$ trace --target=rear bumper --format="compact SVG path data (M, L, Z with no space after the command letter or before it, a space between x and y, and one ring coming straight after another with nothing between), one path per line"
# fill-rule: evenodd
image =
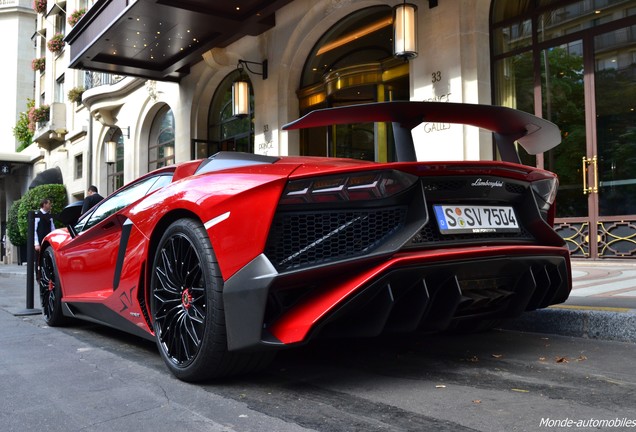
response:
M365 264L328 277L323 275L335 272L327 267L319 273L295 274L296 284L305 277L306 285L313 287L273 319L265 319L271 292L284 287L287 276L278 274L265 255L261 255L225 282L224 300L229 350L235 350L285 346L303 343L317 336L342 336L370 337L389 332L438 331L448 328L454 321L470 319L499 319L516 317L525 311L541 308L566 301L571 289L571 272L568 250L563 247L515 246L461 248L441 251L415 251L397 254L388 259Z

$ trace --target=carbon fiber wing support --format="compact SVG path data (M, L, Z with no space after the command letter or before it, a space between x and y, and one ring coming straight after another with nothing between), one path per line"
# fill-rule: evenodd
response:
M502 159L509 162L520 163L520 159L515 146L516 141L530 154L535 155L556 147L561 141L561 134L559 128L551 122L531 114L507 107L486 105L440 102L422 102L397 101L373 103L315 110L297 120L283 126L283 130L290 130L342 124L374 122L391 122L393 126L397 157L400 162L416 161L415 144L410 130L423 122L464 124L478 127L491 131L494 135L496 145Z

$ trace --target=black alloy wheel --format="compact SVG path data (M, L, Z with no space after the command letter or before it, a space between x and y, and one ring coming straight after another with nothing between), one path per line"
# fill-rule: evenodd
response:
M155 254L150 286L152 320L157 344L164 362L176 377L185 381L197 381L243 373L261 367L265 362L259 360L273 357L262 353L228 353L222 295L223 282L215 255L204 227L197 220L181 219L171 224L163 234Z
M61 303L62 293L61 287L59 281L59 277L54 254L52 247L48 247L41 253L39 285L42 309L44 320L50 326L60 326L68 323L68 318L63 316Z

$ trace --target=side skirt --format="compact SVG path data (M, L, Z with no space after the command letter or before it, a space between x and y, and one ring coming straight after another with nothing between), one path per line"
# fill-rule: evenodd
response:
M70 317L103 325L128 333L138 336L151 341L155 341L154 335L148 331L136 325L102 304L96 303L88 303L76 302L72 303L66 302L62 302L62 310L64 315ZM144 323L145 327L145 321L139 320Z

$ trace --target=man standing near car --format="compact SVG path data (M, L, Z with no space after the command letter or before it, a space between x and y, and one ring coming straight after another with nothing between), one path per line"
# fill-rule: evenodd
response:
M55 227L51 212L52 203L50 199L46 198L41 201L40 209L36 213L36 217L34 222L35 226L34 244L36 252L40 252L40 243L44 238L48 234L55 229Z
M40 209L36 211L34 225L34 237L35 259L35 266L36 280L40 281L39 257L40 249L40 243L49 233L55 229L55 227L51 212L52 203L50 199L46 198L40 202Z
M83 214L95 205L100 202L103 198L98 192L97 186L91 185L88 189L87 196L84 200L81 213Z

